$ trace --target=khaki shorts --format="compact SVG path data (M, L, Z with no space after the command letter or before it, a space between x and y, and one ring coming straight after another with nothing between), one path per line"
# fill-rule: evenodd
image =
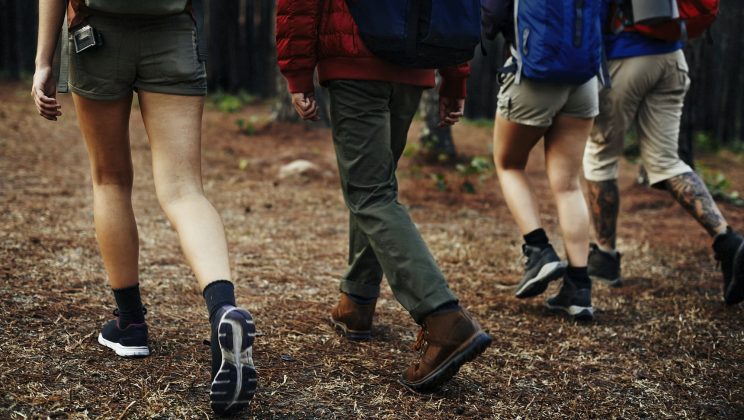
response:
M552 125L554 116L563 115L586 119L593 118L599 114L598 95L598 83L596 77L580 86L532 81L523 77L519 84L515 84L515 74L507 74L499 91L497 108L498 114L510 121L520 124L538 127L548 127ZM511 63L507 61L507 66Z
M672 53L627 58L609 61L609 68L612 79L612 88L600 91L600 113L585 151L584 160L584 171L586 180L597 182L618 179L618 161L622 155L625 136L633 123L637 123L642 163L648 174L650 184L653 185L693 170L678 157L678 139L684 99L690 84L688 66L683 54L680 50Z
M190 15L183 14L161 17L128 18L105 16L91 16L87 22L103 36L103 46L90 48L78 54L71 48L69 85L72 91L81 96L96 100L115 100L130 94L134 90L180 95L197 96L206 95L207 91L205 64L198 60L195 24Z

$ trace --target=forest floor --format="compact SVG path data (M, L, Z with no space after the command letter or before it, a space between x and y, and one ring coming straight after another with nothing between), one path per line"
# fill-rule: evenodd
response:
M340 194L329 131L300 125L261 125L270 118L267 105L253 105L231 115L208 107L204 131L204 177L207 192L225 220L239 303L254 313L259 332L254 350L260 384L250 409L235 417L289 418L744 418L744 306L728 307L722 301L721 282L706 234L666 193L634 184L635 166L625 161L621 178L622 208L619 232L626 286L617 290L595 285L596 320L589 324L576 323L546 311L542 297L517 301L512 288L521 274L519 234L504 203L493 170L470 176L476 193L461 192L464 176L453 169L422 164L406 156L399 171L401 196L463 304L495 339L491 348L435 394L413 395L396 382L400 373L415 357L412 347L418 328L385 286L378 307L372 341L359 344L340 338L326 322L346 263L347 214ZM152 182L148 144L139 113L133 112L130 126L135 172L134 204L140 231L142 293L149 312L152 356L144 359L122 360L95 342L100 327L111 315L113 303L95 241L88 163L69 96L62 98L65 115L54 124L36 115L25 85L0 84L0 388L0 418L203 418L211 416L208 400L209 350L203 341L209 334L203 299L179 249L177 238L157 203ZM529 169L542 204L545 225L558 247L562 249L555 213L542 170L542 154L537 150ZM490 129L465 123L454 130L460 153L470 157L489 156ZM708 167L722 170L735 188L744 189L744 157L725 153L702 159ZM278 168L297 159L309 159L322 169L313 176L279 180ZM721 204L732 225L744 228L744 208ZM239 134L235 120L253 117L258 130L252 135ZM418 121L409 140L417 143ZM443 174L438 186L431 174Z

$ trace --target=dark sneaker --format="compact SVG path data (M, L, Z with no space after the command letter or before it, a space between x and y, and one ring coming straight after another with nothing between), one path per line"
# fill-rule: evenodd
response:
M559 278L565 273L567 263L560 260L551 245L543 248L522 244L523 255L526 257L525 268L525 273L521 281L517 286L515 294L517 298L525 298L537 296L546 290L550 282Z
M251 314L242 308L227 306L219 310L215 316L215 321L212 326L212 334L210 343L212 356L212 380L210 392L211 408L218 414L224 414L236 412L246 407L254 396L257 386L257 375L252 356L252 348L256 330Z
M149 356L150 352L148 346L148 329L146 323L130 323L124 328L120 328L120 324L118 316L118 310L114 310L114 314L117 318L109 321L104 325L98 337L98 343L115 351L118 356L127 357L144 357Z
M400 383L417 392L427 392L432 391L453 377L462 365L472 360L485 351L492 342L492 338L482 330L480 326L463 308L453 311L446 311L434 313L428 316L424 320L415 345L414 350L420 351L421 359L414 363L401 375Z
M546 306L552 311L563 311L573 318L580 321L591 321L593 318L593 308L591 302L591 288L585 288L579 289L572 280L565 275L562 286L558 294L546 300Z
M333 325L347 338L351 340L367 340L371 338L371 328L375 311L376 301L362 305L355 303L347 294L342 293L340 297L339 302L332 310L330 320Z
M623 285L621 275L621 254L617 251L613 253L606 252L600 249L597 244L591 242L588 260L588 274L592 280L601 282L613 287L620 287Z
M736 304L744 301L744 238L729 227L726 233L717 237L713 244L715 256L720 265L724 280L724 299L727 304Z

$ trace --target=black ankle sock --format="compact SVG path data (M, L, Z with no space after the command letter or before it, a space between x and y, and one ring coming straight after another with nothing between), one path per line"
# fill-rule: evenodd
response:
M119 318L119 328L125 328L131 324L138 324L144 322L144 312L140 294L139 286L138 284L133 286L121 289L113 289L113 292L118 310Z
M523 236L525 243L530 246L534 246L544 248L549 245L549 240L546 233L543 228L539 228L534 230Z
M580 267L568 266L567 268L566 274L573 282L579 289L591 289L591 280L588 275L587 266Z
M203 294L208 310L210 322L212 322L215 315L220 308L227 305L235 307L236 303L233 284L227 280L217 280L207 285L204 290Z
M347 296L355 303L359 305L365 305L373 303L377 298L376 297L372 298L367 298L349 293L347 293Z

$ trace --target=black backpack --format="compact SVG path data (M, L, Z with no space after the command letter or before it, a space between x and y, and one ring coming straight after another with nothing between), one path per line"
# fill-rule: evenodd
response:
M454 66L467 62L473 58L475 48L480 41L480 0L346 0L350 11L358 27L360 35L366 47L378 57L395 64L406 67L426 69L433 69Z

